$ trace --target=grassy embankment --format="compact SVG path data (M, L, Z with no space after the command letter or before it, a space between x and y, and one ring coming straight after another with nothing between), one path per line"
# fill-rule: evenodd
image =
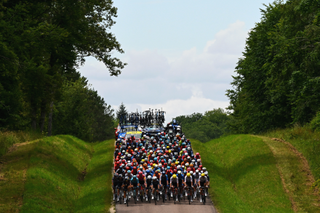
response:
M22 212L107 212L110 207L112 199L111 187L111 176L113 145L113 140L90 144L71 136L61 135L19 144L12 150L1 158L2 163L0 175L0 212L16 212L18 209Z
M303 167L302 163L299 158L286 144L265 138L247 135L233 135L209 141L205 144L195 140L192 140L194 150L200 152L203 160L203 164L207 167L210 175L211 186L210 191L211 197L216 207L220 213L233 212L264 212L268 213L273 212L319 212L319 207L313 204L316 202L316 197L309 191L309 187L305 184L306 179L305 174L300 172L300 167ZM296 180L290 182L290 177L296 177Z
M4 155L8 150L14 144L20 143L28 141L32 141L43 137L44 136L40 133L31 131L6 131L4 132L0 132L0 157Z
M316 180L319 180L318 183L320 186L320 132L316 132L312 131L310 127L306 126L305 127L295 126L295 127L279 130L272 131L265 134L265 136L270 137L280 138L291 143L297 150L303 154L307 160L310 166L310 168Z

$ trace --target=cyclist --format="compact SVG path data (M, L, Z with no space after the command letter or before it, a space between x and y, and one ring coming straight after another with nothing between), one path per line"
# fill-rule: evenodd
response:
M204 173L202 173L199 179L198 184L200 187L206 187L207 185L207 179ZM202 197L200 197L200 202L202 202ZM201 189L202 191L202 188Z
M115 173L112 179L112 183L113 193L113 200L115 200L115 195L117 192L116 191L118 184L118 178L119 180L118 175L119 174Z
M165 198L166 200L167 198L167 192L168 180L168 176L167 176L165 171L162 171L162 173L160 177L160 186L164 188Z
M146 201L148 201L148 191L151 190L152 182L152 178L150 174L149 176L148 174L147 179L145 183L146 189L145 197L146 195Z
M175 194L177 194L177 190L179 186L179 181L176 174L173 174L171 178L170 179L170 187L172 188L171 193L171 197L173 197L172 193L174 190ZM178 199L177 196L176 199Z
M193 184L193 179L190 173L187 173L186 177L185 175L184 183L185 187L189 187L190 192L191 190L190 191L191 187L193 188L192 182ZM193 201L192 198L193 195L190 193L191 199L191 203Z
M183 185L184 177L184 176L180 170L178 172L177 178L178 177L180 189L179 194L181 198L182 196L182 192L184 184Z
M128 191L130 187L130 180L128 176L126 176L123 183L124 193L124 203L126 203L127 199L126 195L127 197L127 193L130 199L130 197Z
M142 192L144 192L145 180L146 179L145 176L142 171L139 171L138 177L137 175L139 181L139 185L142 189ZM142 195L143 197L143 194Z
M158 198L154 198L154 194L155 190L158 190L159 188L159 181L157 177L155 176L153 176L152 181L152 189L153 187L152 194L152 199L156 199Z
M132 175L134 176L132 177L130 182L131 182L130 188L132 188L131 192L132 190L132 193L134 189L138 189L137 188L139 181L139 180L136 175ZM136 190L136 196L137 194L137 192ZM138 196L137 196L137 200L138 200Z

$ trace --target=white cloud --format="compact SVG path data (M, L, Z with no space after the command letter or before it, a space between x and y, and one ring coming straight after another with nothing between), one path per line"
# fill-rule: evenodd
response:
M248 34L245 30L245 23L238 21L228 26L228 28L220 31L211 39L201 51L194 47L173 57L169 57L162 53L156 50L130 51L126 54L124 60L128 65L119 77L110 77L108 72L103 64L90 59L81 70L82 74L87 77L93 86L106 101L109 104L116 107L122 102L131 110L135 111L136 109L143 110L150 108L163 108L167 113L167 119L181 115L190 114L194 112L202 112L216 108L224 108L228 106L228 100L225 95L225 91L230 88L230 84L238 58L240 58L245 45L245 40Z

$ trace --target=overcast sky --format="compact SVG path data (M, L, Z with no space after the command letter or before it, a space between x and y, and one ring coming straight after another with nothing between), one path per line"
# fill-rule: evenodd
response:
M117 110L122 101L129 111L142 111L149 108L158 109L162 108L166 113L166 122L179 115L187 115L197 112L203 113L216 108L226 108L229 104L228 98L224 95L229 88L237 61L242 55L248 33L261 18L260 8L264 8L263 4L268 4L273 1L261 0L226 0L222 1L208 0L114 0L114 6L118 8L118 18L115 19L116 23L111 31L117 38L126 54L113 54L128 64L118 77L111 77L104 64L92 58L87 58L85 65L80 68L81 74L87 78L92 86L107 103Z

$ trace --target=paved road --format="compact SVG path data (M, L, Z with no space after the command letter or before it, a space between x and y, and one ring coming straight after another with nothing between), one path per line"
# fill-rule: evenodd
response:
M128 206L124 204L117 204L116 207L116 212L119 213L123 213L127 212L134 213L177 213L181 212L186 213L195 213L199 212L212 213L217 213L211 200L207 198L207 201L205 205L204 205L197 200L192 203L190 206L187 200L183 200L179 203L180 202L176 202L176 204L171 200L172 201L167 201L164 203L161 201L157 202L157 205L154 204L154 202L149 203L143 202L144 203L138 202L135 205L131 198Z

